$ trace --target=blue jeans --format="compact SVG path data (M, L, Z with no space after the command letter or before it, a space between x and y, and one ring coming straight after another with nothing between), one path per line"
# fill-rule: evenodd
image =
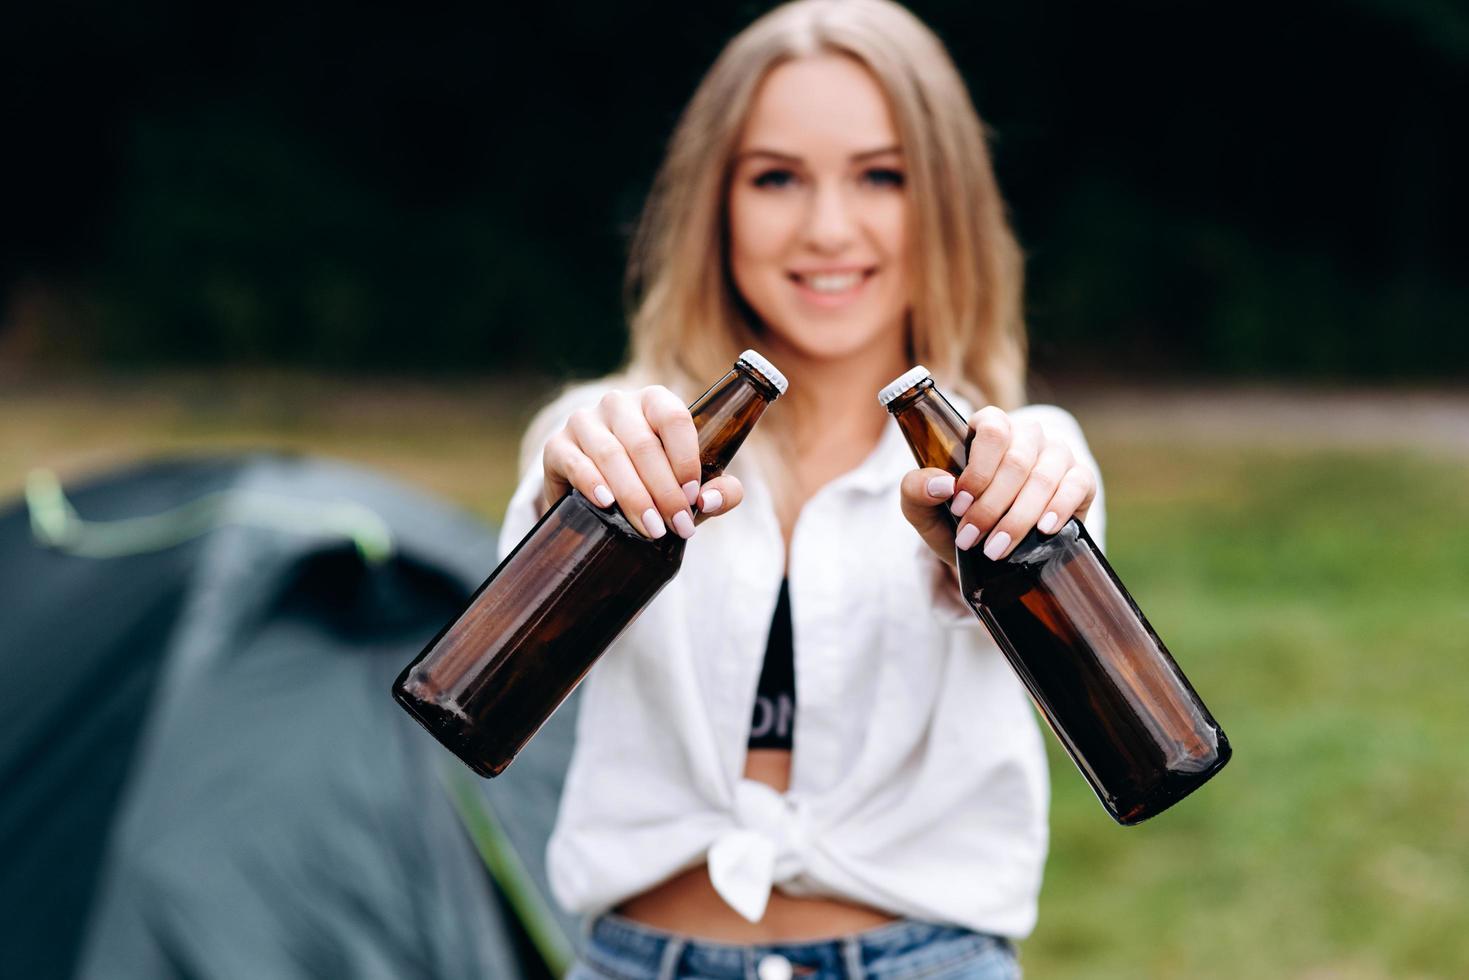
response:
M747 946L706 941L654 929L611 913L593 921L585 951L564 980L920 980L1019 980L1021 974L1013 944L1009 940L956 927L905 920L831 940Z

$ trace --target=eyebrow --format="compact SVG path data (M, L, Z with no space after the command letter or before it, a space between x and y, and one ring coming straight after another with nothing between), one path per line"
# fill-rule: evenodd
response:
M767 148L756 147L739 153L735 159L741 160L753 157L766 157L793 163L802 163L802 158L797 155L790 154ZM871 158L894 154L901 154L901 148L895 144L864 151L852 154L849 159L854 162L858 162Z

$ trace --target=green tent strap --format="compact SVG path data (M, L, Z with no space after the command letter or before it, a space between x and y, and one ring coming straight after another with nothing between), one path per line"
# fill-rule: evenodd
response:
M477 780L465 771L459 771L455 768L441 767L440 774L461 820L486 866L553 976L563 976L570 968L575 956L573 946L560 927L553 913L480 794Z
M215 491L159 514L103 521L89 521L80 517L65 495L57 477L51 470L37 469L28 473L25 492L33 536L41 545L81 557L96 558L120 557L167 549L229 523L303 534L332 533L351 540L366 563L377 564L392 556L394 545L391 530L379 515L363 505L348 500L312 501L248 490Z

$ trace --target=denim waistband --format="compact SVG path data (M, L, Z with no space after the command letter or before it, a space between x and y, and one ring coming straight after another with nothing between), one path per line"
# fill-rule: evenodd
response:
M789 965L772 972L795 979L814 976L860 980L871 977L927 974L966 957L995 957L1005 976L1016 969L1014 947L1008 940L959 927L912 920L901 920L851 935L826 940L743 945L697 939L656 929L608 912L591 922L586 958L591 967L620 980L669 980L682 976L696 976L719 980L770 980L769 960L782 957Z

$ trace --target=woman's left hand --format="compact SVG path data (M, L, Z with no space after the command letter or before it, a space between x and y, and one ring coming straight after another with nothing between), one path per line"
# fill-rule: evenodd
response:
M1066 442L1049 437L1035 421L1014 418L991 405L974 413L969 420L971 436L967 466L956 480L942 469L922 468L908 472L901 484L901 502L903 514L942 561L954 564L954 547L967 551L981 541L984 554L994 560L1002 559L1034 526L1047 535L1062 527L1072 515L1083 520L1096 496L1097 478L1090 468L1079 462ZM959 516L958 532L940 506Z

